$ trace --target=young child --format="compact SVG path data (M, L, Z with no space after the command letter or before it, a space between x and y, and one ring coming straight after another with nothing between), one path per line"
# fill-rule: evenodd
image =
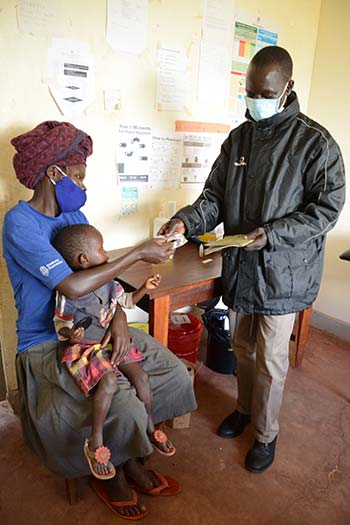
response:
M130 309L150 290L157 288L160 282L159 273L149 277L139 289L132 293L126 293L118 282L112 281L94 291L71 301L57 291L54 323L59 340L68 340L70 344L65 350L62 360L84 394L88 396L94 387L93 409L91 435L85 440L84 451L92 473L97 478L105 480L115 476L115 469L110 460L110 451L103 443L103 427L116 389L118 376L125 375L134 386L138 396L145 405L148 416L148 433L150 440L157 451L164 455L170 456L175 453L175 448L162 430L156 430L152 420L152 409L151 390L147 375L142 368L143 356L131 340L129 353L119 363L113 363L110 344L107 348L102 348L100 343L104 337L116 310L117 304ZM108 256L103 247L103 238L98 230L87 224L76 224L62 228L53 241L53 245L62 255L72 269L76 271L101 265L108 261Z

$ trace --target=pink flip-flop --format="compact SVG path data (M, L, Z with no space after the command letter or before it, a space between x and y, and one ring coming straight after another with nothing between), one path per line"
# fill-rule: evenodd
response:
M136 490L132 490L132 499L128 501L111 501L105 488L105 484L93 479L91 482L91 486L94 491L101 500L107 505L110 510L118 516L126 520L136 521L141 519L145 517L147 513L147 509L135 515L125 515L119 512L120 507L135 506L139 506L138 501L138 497L135 491Z
M147 490L137 486L134 482L130 482L129 485L131 488L141 493L153 496L173 496L178 494L181 490L179 483L175 479L168 476L163 475L157 471L151 469L146 471L151 473L160 480L160 485L151 489Z

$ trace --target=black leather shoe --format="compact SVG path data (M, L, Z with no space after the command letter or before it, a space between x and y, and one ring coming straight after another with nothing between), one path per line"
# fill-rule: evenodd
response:
M220 437L227 438L234 438L242 434L245 428L250 422L250 416L242 414L236 410L231 414L227 417L224 420L220 425L217 432Z
M272 442L268 443L262 443L258 441L255 441L253 448L249 451L246 457L245 463L246 469L251 472L258 473L262 472L266 469L273 463L274 459L277 436Z

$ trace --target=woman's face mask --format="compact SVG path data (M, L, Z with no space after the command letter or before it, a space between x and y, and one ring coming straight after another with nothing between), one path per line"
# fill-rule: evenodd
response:
M54 184L55 188L56 199L60 208L61 212L72 212L77 211L85 204L87 199L86 192L78 186L57 166L55 166L58 171L64 176L59 182L50 181Z
M280 112L284 109L281 101L285 96L285 92L288 86L289 82L288 81L280 97L276 99L256 98L245 97L246 105L248 109L250 114L256 122L258 121L269 118Z

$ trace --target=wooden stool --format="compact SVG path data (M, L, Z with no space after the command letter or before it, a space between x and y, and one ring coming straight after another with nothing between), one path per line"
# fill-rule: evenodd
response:
M80 497L79 482L79 478L75 478L69 479L66 478L65 481L66 495L68 500L71 505L77 504L79 501Z
M307 340L309 330L311 314L312 314L312 306L296 314L296 320L291 338L294 343L293 352L290 361L291 366L295 368L301 366L304 354L305 347Z

